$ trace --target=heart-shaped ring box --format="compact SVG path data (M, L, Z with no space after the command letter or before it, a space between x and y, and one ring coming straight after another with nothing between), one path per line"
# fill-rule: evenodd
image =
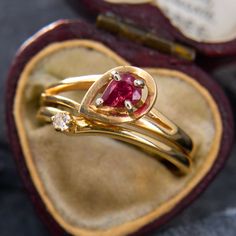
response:
M140 45L124 38L117 37L83 21L62 20L45 27L23 44L16 55L9 72L7 83L6 102L7 123L9 138L17 165L25 186L40 217L48 227L52 235L127 235L131 234L144 235L151 230L156 229L167 222L188 205L204 190L223 166L230 152L233 141L233 121L230 105L223 91L211 77L194 64ZM54 131L52 125L41 125L36 119L36 113L39 107L39 96L45 87L66 77L102 73L116 66L129 64L145 68L156 80L159 91L156 107L190 134L196 146L192 170L190 174L180 177L173 174L163 165L155 159L131 146L109 138L94 136L78 136L74 137L63 135ZM74 99L81 100L85 91L68 94Z

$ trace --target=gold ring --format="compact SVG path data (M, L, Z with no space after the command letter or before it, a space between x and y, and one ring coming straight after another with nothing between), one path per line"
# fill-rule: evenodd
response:
M192 140L184 131L153 107L157 97L157 89L156 84L152 76L142 69L131 66L121 66L108 71L102 75L92 75L69 78L63 80L59 83L53 85L46 89L41 95L41 105L37 115L38 119L42 120L46 122L51 122L56 130L68 134L96 134L108 136L134 145L138 147L163 161L172 169L185 174L190 171L192 162L191 157L193 146ZM75 90L88 90L80 103L64 96L57 94Z

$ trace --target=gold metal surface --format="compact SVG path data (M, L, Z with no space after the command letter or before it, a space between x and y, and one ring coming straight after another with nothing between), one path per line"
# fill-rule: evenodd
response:
M81 135L101 135L112 138L118 140L123 141L136 146L147 152L152 156L158 159L167 161L175 166L180 173L185 174L189 172L191 165L191 159L188 155L181 151L172 147L166 143L164 143L160 136L152 137L130 129L118 126L101 124L95 124L87 120L80 116L81 117L74 117L74 124L72 128L64 132L65 134L72 135L78 134ZM59 112L63 112L61 110L53 107L41 107L37 115L38 119L43 120L47 122L51 122L51 117L52 117Z

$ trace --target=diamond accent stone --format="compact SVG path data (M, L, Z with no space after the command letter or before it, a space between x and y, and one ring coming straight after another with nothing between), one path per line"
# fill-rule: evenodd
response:
M70 115L66 112L60 112L56 114L52 117L52 123L55 129L61 131L65 131L69 129L70 125L72 120Z

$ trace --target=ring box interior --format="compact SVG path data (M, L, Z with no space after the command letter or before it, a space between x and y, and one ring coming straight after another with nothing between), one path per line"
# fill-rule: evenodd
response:
M234 0L230 0L224 3L224 9L221 1L209 1L199 2L183 0L184 1L146 0L81 0L88 10L88 14L92 14L96 15L103 14L112 14L136 26L137 28L144 29L165 40L182 44L196 50L196 57L194 62L207 71L213 71L219 67L236 61L236 35L235 24L236 20L235 15L236 4ZM74 4L74 8L79 7ZM77 1L68 1L72 3Z
M8 134L19 171L33 203L41 218L48 227L52 235L109 235L125 235L134 234L141 235L164 224L194 200L206 187L223 165L229 154L233 139L233 122L230 105L221 88L204 72L196 66L159 53L96 29L91 25L81 21L70 21L64 20L53 24L39 32L23 45L18 52L10 69L8 80L6 97ZM118 141L100 136L69 136L55 132L51 124L43 125L36 120L36 113L39 107L39 97L44 88L67 77L103 73L112 68L121 65L133 65L142 67L150 73L156 81L159 92L155 107L176 123L192 137L196 148L193 160L193 167L190 174L180 177L173 174L162 164L147 154L138 150L134 147ZM69 96L77 101L81 101L85 91L69 93Z

